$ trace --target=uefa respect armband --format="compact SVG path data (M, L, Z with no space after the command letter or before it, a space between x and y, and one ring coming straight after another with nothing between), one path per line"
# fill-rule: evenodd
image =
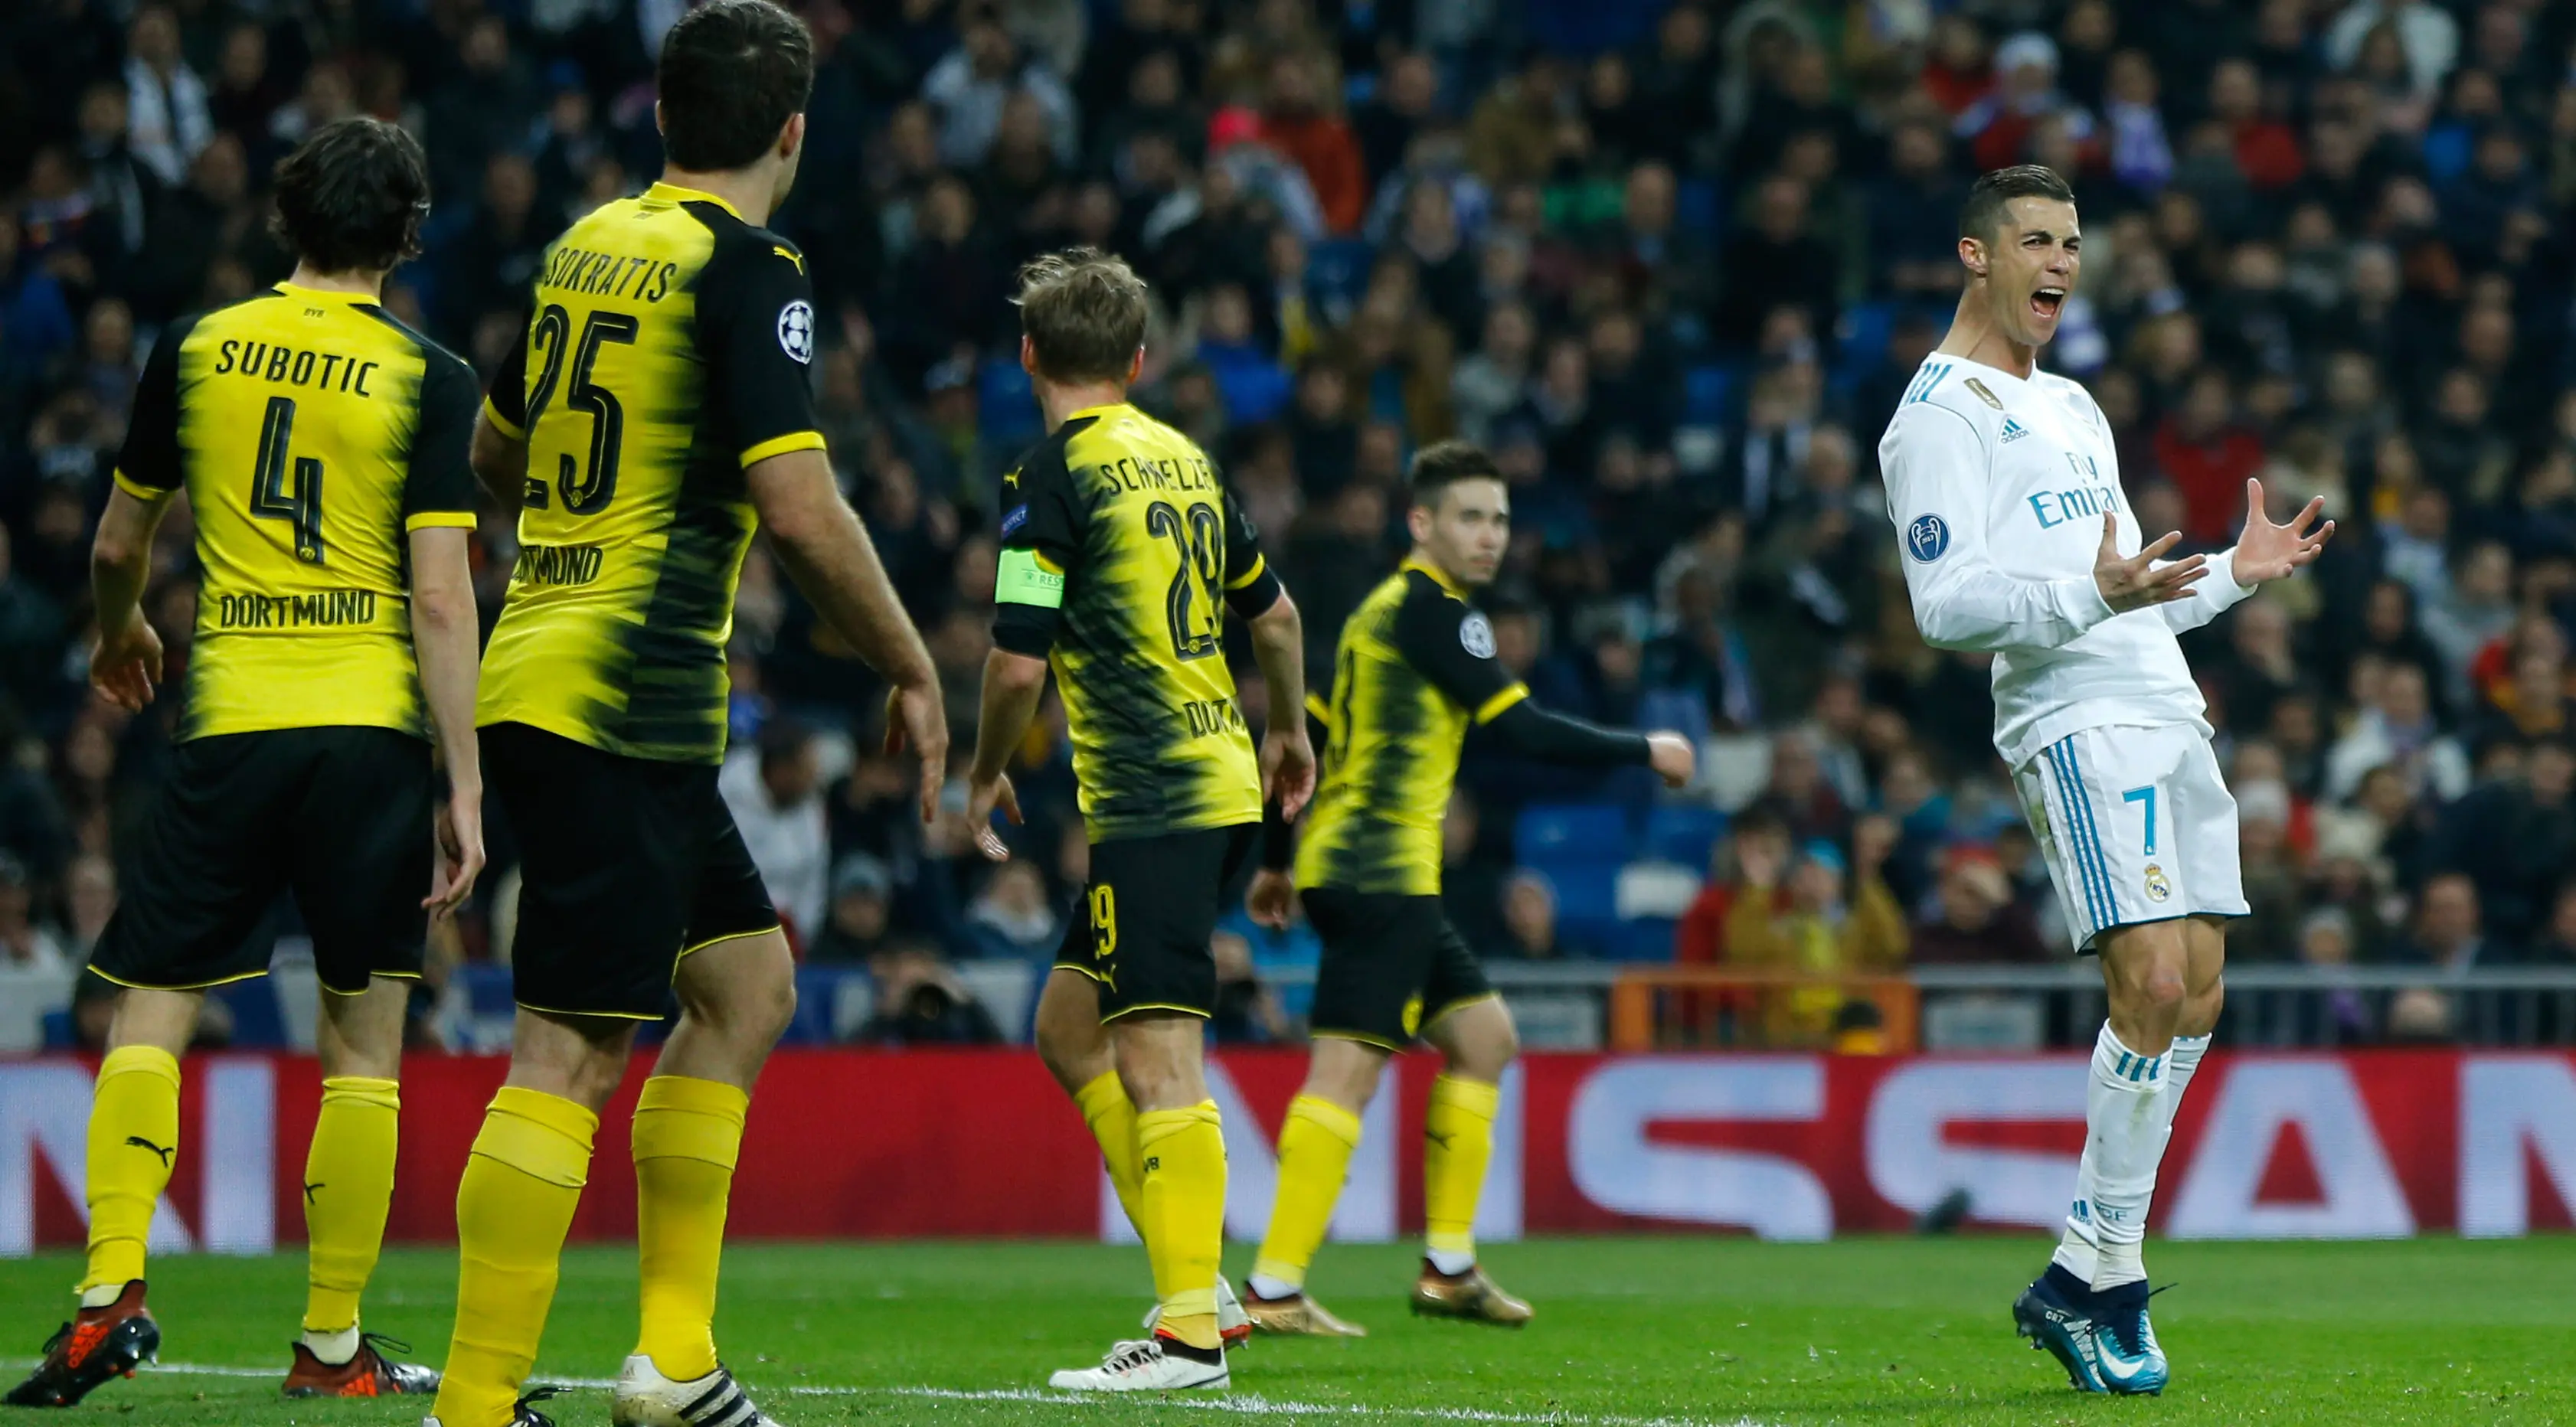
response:
M1020 604L1052 609L1062 607L1065 576L1034 549L1007 549L1001 552L997 564L995 598L997 603Z

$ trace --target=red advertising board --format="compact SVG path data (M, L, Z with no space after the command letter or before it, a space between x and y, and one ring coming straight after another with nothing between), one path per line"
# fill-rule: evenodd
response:
M1508 1079L1480 1232L1495 1240L1530 1233L1697 1229L1795 1240L1905 1228L1920 1210L1964 1189L1977 1225L2046 1228L2062 1215L2082 1137L2084 1077L2081 1057L1531 1056ZM2211 1055L2179 1115L2153 1215L2156 1231L2185 1238L2393 1237L2440 1229L2494 1237L2568 1226L2576 1197L2576 1055L2426 1050L2324 1055ZM773 1059L753 1103L729 1224L743 1239L1124 1235L1084 1125L1033 1055L1023 1051L798 1051ZM189 1062L182 1108L182 1151L156 1235L162 1247L254 1251L300 1240L299 1172L319 1093L317 1066L293 1056L215 1056ZM47 1059L0 1063L0 1255L78 1241L90 1063ZM503 1062L492 1058L417 1058L406 1067L401 1165L389 1236L414 1243L451 1240L453 1190ZM1386 1239L1418 1230L1420 1117L1436 1064L1415 1057L1372 1106L1334 1231L1341 1239ZM1266 1222L1276 1167L1270 1144L1304 1070L1300 1054L1266 1050L1221 1055L1210 1078L1225 1118L1231 1168L1229 1231L1250 1239ZM629 1237L634 1216L626 1127L642 1065L604 1118L576 1238Z

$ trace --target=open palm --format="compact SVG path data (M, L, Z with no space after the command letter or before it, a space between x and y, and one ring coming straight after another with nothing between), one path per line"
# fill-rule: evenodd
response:
M2289 523L2274 523L2266 513L2263 489L2259 479L2247 479L2248 514L2234 554L2232 573L2238 584L2248 586L2285 578L2295 569L2313 561L2335 531L2334 520L2318 521L2323 509L2323 497L2312 499Z

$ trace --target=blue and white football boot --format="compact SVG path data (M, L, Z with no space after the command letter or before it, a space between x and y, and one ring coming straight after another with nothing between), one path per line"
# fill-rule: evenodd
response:
M2087 1283L2054 1263L2015 1300L2012 1314L2018 1335L2031 1339L2033 1350L2044 1349L2056 1357L2077 1390L2090 1393L2109 1392L2097 1363L2097 1327L2093 1308L2095 1296Z
M2150 1289L2142 1280L2093 1294L2091 1308L2094 1323L2093 1359L2102 1390L2119 1395L2159 1395L2170 1381L2169 1363L2160 1348L2149 1317Z

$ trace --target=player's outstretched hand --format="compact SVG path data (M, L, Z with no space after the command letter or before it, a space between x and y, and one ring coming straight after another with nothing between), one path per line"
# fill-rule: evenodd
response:
M1274 929L1285 929L1288 923L1294 891L1293 877L1284 870L1265 868L1256 872L1246 892L1246 913L1255 924Z
M2097 586L2114 614L2191 597L2192 587L2207 574L2206 556L2193 555L2158 568L2154 563L2180 541L2180 532L2170 532L2141 549L2135 556L2123 558L2116 552L2116 514L2106 513L2094 574Z
M1301 720L1299 725L1286 730L1273 729L1265 734L1259 754L1263 803L1278 802L1282 820L1293 822L1313 794L1316 776L1315 756Z
M996 862L1007 861L1010 855L1007 847L992 825L991 815L998 806L1012 824L1024 822L1012 783L1006 774L997 774L989 782L969 776L966 821L973 833L978 850L989 860Z
M935 822L946 770L949 742L944 705L935 675L923 684L897 687L889 693L884 750L889 756L899 752L908 744L917 752L921 770L920 789L921 816L925 825Z
M1689 740L1674 732L1655 732L1647 735L1650 757L1649 764L1669 789L1683 788L1691 781L1695 768L1695 751Z
M2287 577L2294 570L2313 561L2334 532L2336 523L2330 519L2316 524L2323 511L2323 497L2315 497L2287 524L2274 523L2267 516L2263 489L2258 478L2247 479L2248 514L2233 558L2233 576L2239 585L2250 586Z
M95 688L112 702L131 712L138 712L153 701L155 686L163 675L163 649L159 637L147 620L137 611L118 632L101 631L92 656L90 679Z
M453 788L447 801L439 808L435 821L437 857L431 892L422 904L434 918L452 915L466 899L486 861L480 810L481 791L478 785Z

